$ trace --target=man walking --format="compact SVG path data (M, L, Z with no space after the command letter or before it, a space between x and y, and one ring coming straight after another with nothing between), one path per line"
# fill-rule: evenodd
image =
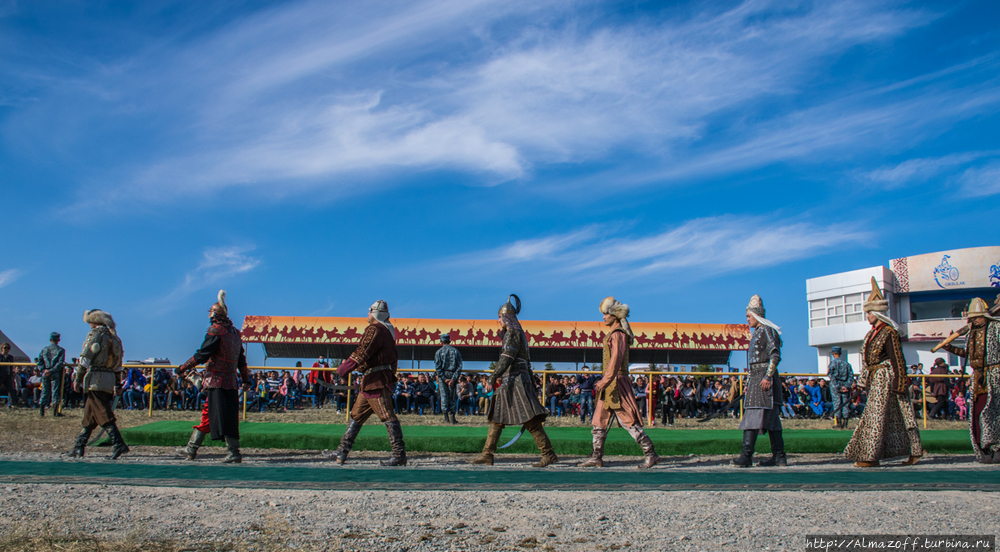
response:
M51 332L50 337L50 344L41 350L37 360L37 365L42 374L42 387L39 405L40 416L44 417L46 407L53 403L54 416L61 417L63 371L65 363L65 350L59 344L61 337L58 332Z
M84 313L83 320L92 327L83 345L79 364L74 375L74 386L77 392L86 393L82 424L83 428L69 456L75 458L84 456L85 448L93 430L99 426L105 428L113 446L110 459L115 460L130 450L126 444L117 426L113 402L113 396L122 394L121 379L123 350L122 343L117 334L116 325L110 314L94 308Z
M842 358L842 347L834 346L831 350L832 359L828 367L828 374L830 381L830 388L833 416L835 421L833 429L846 429L848 425L848 400L850 395L849 391L854 382L854 375L852 366Z
M442 334L440 338L443 345L435 354L435 370L440 393L441 407L445 423L457 424L456 416L458 397L457 393L459 380L463 366L461 354L456 348L450 345L450 334Z

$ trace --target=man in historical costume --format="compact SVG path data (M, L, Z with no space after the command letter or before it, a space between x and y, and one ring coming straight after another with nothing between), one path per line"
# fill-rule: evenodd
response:
M966 348L961 348L945 344L944 349L958 356L966 357L973 370L972 381L972 404L970 420L970 433L977 460L982 463L1000 463L1000 321L989 313L986 302L976 297L970 304L967 316L970 329L966 337Z
M462 358L460 352L450 344L450 334L442 334L440 338L443 345L435 354L435 370L440 393L441 407L446 423L457 424L456 415L458 398L458 385L463 366Z
M379 462L384 466L406 466L407 459L401 426L394 409L392 395L395 383L398 359L394 328L390 321L389 310L386 301L378 300L370 307L367 327L356 350L337 369L338 376L345 377L355 369L363 374L359 384L359 395L350 412L350 421L337 449L330 456L339 464L345 463L363 423L374 413L386 426L393 456L387 461Z
M835 422L833 429L846 429L848 425L848 403L850 396L850 389L854 381L854 375L852 367L847 361L842 358L842 348L834 345L831 352L833 358L828 367L828 375L830 382L830 391L832 402L832 412Z
M907 394L908 382L905 359L902 351L900 338L894 323L887 315L888 303L878 286L876 280L872 277L872 291L863 308L872 327L864 339L861 353L862 365L858 385L867 389L868 397L862 416L844 452L846 459L854 460L857 467L877 467L882 459L910 455L903 465L913 465L924 453L921 444L914 411Z
M59 344L61 337L58 332L51 332L50 337L50 344L43 348L37 359L37 365L42 375L41 397L39 403L40 416L44 416L46 408L52 403L55 417L61 417L63 374L65 359L65 350Z
M603 346L603 376L594 386L597 399L592 420L593 449L591 457L579 466L584 467L602 467L605 441L614 418L631 435L640 446L645 456L644 462L637 466L642 469L651 468L660 461L652 441L644 431L642 419L628 374L630 345L634 342L634 335L627 320L630 311L628 305L620 303L613 297L607 297L598 305L605 325L609 327Z
M84 313L83 320L90 325L91 329L84 342L78 365L74 374L74 387L77 392L85 393L85 403L82 423L83 428L69 457L83 457L87 443L94 429L100 426L106 430L113 447L110 459L117 459L130 450L126 444L117 426L113 405L114 396L122 393L121 381L123 349L121 341L117 334L116 325L110 314L94 308Z
M240 407L239 390L242 384L244 391L251 389L252 382L240 333L228 317L228 307L225 301L226 293L220 289L217 300L208 311L211 323L201 346L194 355L175 371L180 377L200 364L205 364L201 388L206 397L199 425L193 426L193 431L184 453L188 460L194 460L207 435L211 435L212 440L225 440L228 453L222 463L242 463L242 456L239 445L239 417Z
M750 374L745 390L744 405L744 414L739 427L743 432L742 451L732 464L739 467L751 467L758 433L768 433L773 457L759 463L758 466L787 466L787 459L784 448L780 410L782 402L782 387L777 368L781 360L780 351L782 344L779 327L765 317L765 308L759 295L753 295L746 309L746 320L752 332L748 350L748 367Z
M542 425L549 412L539 402L532 371L526 335L517 318L521 308L520 298L512 294L506 303L500 307L498 315L501 327L500 338L502 343L499 360L488 380L489 387L494 388L497 380L501 384L496 388L487 413L489 424L488 434L482 453L470 463L492 465L500 436L505 426L520 425L532 435L542 455L540 461L532 464L533 467L545 467L558 461L548 437Z

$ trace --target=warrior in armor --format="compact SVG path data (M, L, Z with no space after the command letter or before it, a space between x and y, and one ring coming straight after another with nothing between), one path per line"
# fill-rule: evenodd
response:
M644 462L637 467L645 470L657 464L660 459L651 440L643 429L642 417L639 411L628 374L629 360L629 348L635 337L627 320L630 311L628 305L620 303L613 297L606 297L599 305L600 312L604 315L604 323L611 329L604 339L603 352L603 378L594 384L597 400L592 420L593 450L591 457L579 466L584 467L602 467L605 441L612 422L616 418L621 426L631 435L640 446L645 456Z
M42 375L41 397L39 403L40 416L44 417L46 408L51 404L53 405L53 416L61 417L63 377L63 372L65 364L65 350L59 344L61 337L58 332L51 332L50 337L50 344L41 350L37 359L37 365Z
M337 369L338 376L344 377L356 370L362 373L359 385L359 395L350 412L350 421L337 449L330 456L339 464L344 464L364 423L374 413L386 426L393 456L387 461L379 462L384 466L404 466L408 463L400 422L395 414L392 393L396 380L398 357L395 339L395 330L390 321L389 310L386 301L378 300L370 307L367 327L356 350Z
M750 373L744 399L744 414L738 429L744 430L741 454L731 464L740 467L751 467L758 433L768 433L773 457L757 464L761 466L788 466L782 435L782 425L779 415L782 402L782 387L777 368L781 360L780 351L782 344L779 327L765 317L765 308L759 295L753 295L746 309L746 318L752 333L748 350L748 369Z
M858 385L868 389L868 399L861 418L844 452L845 458L855 461L855 467L878 467L881 459L909 455L902 465L912 465L924 454L913 408L908 396L908 381L905 361L901 346L901 341L894 322L887 316L888 304L877 284L876 280L872 277L872 291L863 308L872 327L864 339L861 353L862 365Z
M206 436L211 434L212 440L224 440L229 454L223 459L223 463L242 463L242 456L239 446L239 390L242 384L244 390L249 389L252 384L240 333L229 319L224 290L219 290L218 299L209 310L211 323L200 349L187 361L175 371L180 377L200 364L205 365L202 383L202 390L206 396L199 425L193 426L193 432L184 453L188 460L194 460Z
M532 435L542 455L540 461L532 464L533 467L545 467L558 461L548 437L542 425L549 412L539 402L531 367L526 335L519 322L517 316L521 309L520 299L515 295L511 295L506 303L501 306L498 314L501 327L500 338L502 343L499 360L488 380L489 387L495 387L495 382L500 381L500 385L495 391L487 413L489 428L483 452L470 463L492 465L500 436L506 425L520 425Z
M117 426L112 402L115 395L122 395L121 381L123 349L122 343L117 334L116 325L111 315L95 308L84 313L83 320L90 325L91 329L85 340L78 365L74 374L74 387L77 392L85 393L85 403L82 423L83 428L69 457L84 457L85 448L93 430L99 426L103 427L111 440L113 448L110 459L117 459L130 450L126 444Z
M850 394L850 389L853 383L854 375L852 367L846 360L842 359L842 349L838 346L833 346L831 352L833 359L829 364L827 374L830 380L830 388L833 412L835 423L832 429L846 429L848 425L848 401Z
M977 460L982 463L1000 463L1000 320L992 316L987 308L986 302L979 298L974 298L970 304L967 314L969 332L966 337L966 348L959 348L949 344L944 346L946 350L958 356L966 357L973 370L972 381L972 404L970 420L970 433Z

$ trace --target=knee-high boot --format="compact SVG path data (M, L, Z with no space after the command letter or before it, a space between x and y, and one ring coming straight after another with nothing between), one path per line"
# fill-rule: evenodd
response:
M239 447L239 439L225 435L225 440L227 447L228 453L227 457L222 460L222 463L241 463L243 458Z
M558 462L558 458L555 454L551 443L544 429L540 420L536 417L524 425L525 429L530 432L536 443L541 453L541 457L540 462L532 463L532 467L540 468Z
M324 452L325 455L334 460L341 465L345 463L348 455L352 449L356 438L362 426L362 424L351 418L337 449L331 453Z
M593 443L593 449L591 457L580 465L580 467L603 467L603 459L604 447L607 435L607 431L605 428L597 427L592 427Z
M407 462L405 447L400 423L397 419L385 423L387 430L392 452L392 457L386 461L379 461L382 466L405 466Z
M482 453L477 457L469 462L472 464L482 464L493 465L494 461L494 454L496 450L500 436L504 428L503 424L498 424L490 422L486 441Z
M187 445L183 450L183 453L188 460L193 460L196 458L198 450L202 445L207 433L201 431L197 429L194 429Z
M628 429L628 431L640 446L644 454L645 458L644 462L636 467L642 469L647 469L653 467L660 461L660 457L656 454L654 446L651 440L641 427L637 426Z
M129 448L126 444L116 424L112 423L105 426L113 447L112 454L109 458L115 460L131 450Z
M782 431L769 431L768 434L772 451L772 457L757 464L764 467L781 466L787 466L787 460L784 448L782 433Z
M743 437L741 455L732 461L732 465L739 467L749 467L752 465L752 461L758 430L744 430Z
M94 428L84 428L78 437L73 449L68 456L74 458L78 457L83 458L85 454L85 449Z

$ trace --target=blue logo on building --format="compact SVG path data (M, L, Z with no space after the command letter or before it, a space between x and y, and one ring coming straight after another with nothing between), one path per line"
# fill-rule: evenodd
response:
M990 271L990 282L992 287L1000 287L1000 261L996 264L991 266Z
M949 260L952 257L949 255L944 255L941 263L935 268L934 273L935 281L941 288L945 288L948 286L953 286L958 284L958 280L960 276L958 269L950 265Z

